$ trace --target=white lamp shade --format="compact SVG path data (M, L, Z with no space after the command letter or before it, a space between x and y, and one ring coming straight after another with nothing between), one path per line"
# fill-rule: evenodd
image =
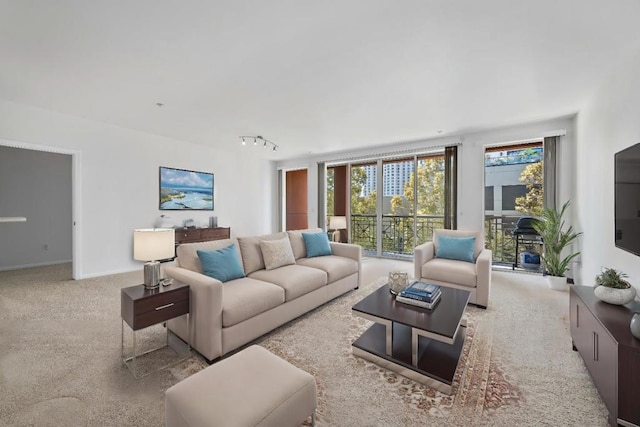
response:
M134 259L140 261L153 261L165 259L173 257L175 253L175 229L165 229L157 228L155 229L138 229L134 230Z
M331 216L330 219L329 225L329 229L334 230L339 230L346 229L347 227L346 217L344 216Z

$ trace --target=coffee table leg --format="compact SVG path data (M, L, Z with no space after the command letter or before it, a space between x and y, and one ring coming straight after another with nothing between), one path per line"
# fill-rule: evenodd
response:
M393 322L388 322L386 325L386 353L388 356L392 356L393 346Z
M412 346L412 364L413 366L417 366L418 360L418 343L419 339L418 332L415 328L412 328L412 340L411 338Z

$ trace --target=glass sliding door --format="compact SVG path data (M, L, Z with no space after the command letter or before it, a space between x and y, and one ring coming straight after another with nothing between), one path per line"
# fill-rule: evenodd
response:
M445 211L445 157L441 154L418 157L417 162L416 185L415 195L412 194L412 198L416 200L416 245L424 243L432 240L433 229L438 229L445 228L445 223L444 219Z
M377 255L377 234L378 230L377 211L378 200L377 181L377 163L365 163L363 164L352 164L350 168L350 204L351 232L351 243L361 245L367 255Z
M415 244L414 191L414 177L415 157L387 161L383 161L382 208L382 256L412 256Z
M326 175L326 217L344 215L348 217L349 242L362 246L366 255L405 258L412 257L416 246L432 240L433 229L456 228L457 147L447 147L444 151L432 154L414 155L399 158L329 166Z

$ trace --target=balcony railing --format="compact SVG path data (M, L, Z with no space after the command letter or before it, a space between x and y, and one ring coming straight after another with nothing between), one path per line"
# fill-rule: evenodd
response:
M440 215L418 215L415 220L412 216L392 215L382 215L382 247L383 255L396 256L413 256L415 246L432 240L433 229L444 228L444 217ZM493 262L497 264L513 264L515 260L515 238L512 231L516 228L518 216L485 216L485 247L492 250ZM351 242L363 247L368 254L377 254L377 218L375 214L351 214ZM416 241L414 241L414 225L416 230Z
M382 250L385 255L404 255L409 256L413 254L415 246L431 240L433 229L444 228L444 217L440 215L418 215L415 221L412 216L398 215L382 215ZM375 214L356 214L351 216L351 241L362 246L369 253L377 253L377 222ZM417 245L414 239L414 227L416 231Z

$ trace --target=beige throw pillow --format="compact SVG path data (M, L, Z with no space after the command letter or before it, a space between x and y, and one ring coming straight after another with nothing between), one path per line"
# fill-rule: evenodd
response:
M295 260L290 242L288 237L277 240L266 240L260 241L260 246L264 261L266 270L270 270L287 265L295 264Z

